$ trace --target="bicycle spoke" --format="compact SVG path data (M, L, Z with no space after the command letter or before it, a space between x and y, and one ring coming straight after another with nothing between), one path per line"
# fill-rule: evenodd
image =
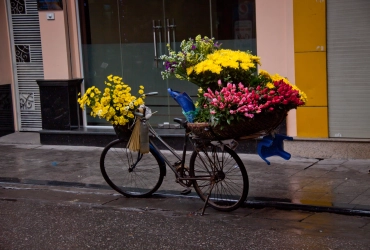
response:
M104 150L101 157L101 169L103 176L109 185L117 191L127 196L145 197L150 195L157 190L163 181L163 177L161 174L160 167L155 157L150 153L142 155L138 152L133 152L123 146L126 145L120 140L116 140L107 146Z
M207 172L210 174L210 181L198 180L194 180L194 187L199 196L204 200L210 195L208 202L211 206L219 210L230 211L235 209L243 203L247 195L248 189L248 177L245 169L240 159L235 152L225 146L223 148L216 146L210 146L197 153L193 153L191 160L190 175L196 179L201 175ZM211 190L212 185L213 185L213 189Z

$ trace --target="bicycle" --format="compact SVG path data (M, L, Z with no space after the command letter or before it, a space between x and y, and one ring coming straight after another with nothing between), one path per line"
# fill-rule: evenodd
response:
M225 211L233 211L243 204L248 194L249 186L248 174L242 161L232 148L238 144L233 140L225 140L227 141L203 139L193 136L187 126L187 121L177 117L173 120L185 129L185 136L182 154L179 154L160 137L150 125L146 116L146 111L147 107L144 107L144 113L135 113L138 122L144 123L148 125L150 136L159 140L162 145L178 160L172 163L153 142L150 137L149 151L146 155L139 152L134 152L126 148L127 139L117 139L108 144L104 149L101 155L100 162L100 166L102 174L105 180L113 189L127 197L148 197L158 190L161 185L166 174L166 165L174 172L176 180L179 184L186 188L181 194L188 194L192 185L200 198L205 202L202 211L202 216L208 204L216 210ZM189 165L185 163L188 143L193 146L193 151L190 158ZM146 96L157 94L157 92L147 93Z

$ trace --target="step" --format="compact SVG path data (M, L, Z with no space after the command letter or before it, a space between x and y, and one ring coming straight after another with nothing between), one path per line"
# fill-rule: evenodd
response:
M46 145L60 145L83 146L94 146L103 147L117 138L116 134L112 128L78 128L80 129L68 130L43 130L39 131L40 135L40 143ZM182 150L184 142L185 133L185 129L154 129L168 145L177 150ZM257 151L257 144L260 139L253 139L251 140L246 140L238 141L239 145L236 151L242 153L248 153L255 154ZM163 145L154 137L153 142L161 149L165 149ZM193 150L189 144L187 150Z

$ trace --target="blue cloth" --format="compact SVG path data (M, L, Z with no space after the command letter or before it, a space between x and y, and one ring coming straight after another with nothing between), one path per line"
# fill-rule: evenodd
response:
M182 107L183 113L188 121L192 123L197 113L195 106L192 100L189 95L185 92L180 93L182 92L175 91L170 88L169 87L168 92L175 101Z
M291 154L290 154L283 149L283 140L287 139L288 140L293 140L293 138L291 137L286 136L278 134L275 134L275 138L270 135L263 137L262 141L258 143L258 147L257 150L260 157L269 165L270 165L270 163L266 158L274 155L279 156L286 160L288 160L291 158Z
M189 95L185 92L180 93L182 92L175 91L170 88L169 87L168 92L175 101L180 105L185 113L190 111L194 111L195 110L195 106L192 100Z
M187 119L188 122L193 123L195 118L197 115L199 111L199 108L195 108L197 109L193 111L184 112L184 111L182 112Z

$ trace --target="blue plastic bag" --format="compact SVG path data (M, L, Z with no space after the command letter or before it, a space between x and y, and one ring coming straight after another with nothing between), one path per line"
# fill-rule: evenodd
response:
M175 101L180 105L185 113L190 111L194 111L195 110L195 106L192 100L189 95L185 92L180 93L182 92L175 91L170 88L169 87L168 92Z
M189 95L185 92L183 92L175 91L170 88L169 87L168 92L175 101L182 107L183 113L188 121L192 123L197 113L197 111L193 102Z

